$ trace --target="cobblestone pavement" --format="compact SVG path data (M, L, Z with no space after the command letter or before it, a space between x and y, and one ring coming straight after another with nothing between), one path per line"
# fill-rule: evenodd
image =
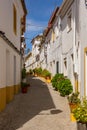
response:
M61 96L57 93L59 92L54 91L50 83L49 85L42 81L38 78L34 77L29 77L28 80L30 83L30 87L27 94L23 94L21 93L17 94L12 102L7 105L6 109L2 112L0 114L0 130L77 130L76 126L77 127L75 122L71 122L70 119L70 115L68 103L66 98L64 97L59 97Z

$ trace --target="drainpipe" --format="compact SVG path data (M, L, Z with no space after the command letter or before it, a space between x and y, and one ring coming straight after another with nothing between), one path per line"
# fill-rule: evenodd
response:
M74 60L74 69L76 66L76 4L74 2L74 8L73 13L74 11L73 22L73 29L74 33L73 38L73 48ZM75 73L75 68L74 71Z
M73 18L75 19L73 19L74 23L73 21L74 26L73 29L74 33L73 40L73 47L74 61L74 69L75 83L75 91L78 91L78 72L77 59L76 46L76 22L77 12L76 8L77 10L77 0L75 0L74 3L74 11L73 9L74 14Z

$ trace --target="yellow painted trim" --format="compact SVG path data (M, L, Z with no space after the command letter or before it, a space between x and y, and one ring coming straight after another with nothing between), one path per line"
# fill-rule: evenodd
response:
M70 113L70 118L72 122L76 122L76 120L73 114L74 113Z
M80 86L81 82L79 80L75 80L75 92L80 92Z
M86 96L86 55L85 55L87 51L87 47L85 48L84 49L84 96Z
M84 47L84 52L87 52L87 46L85 49Z
M80 89L81 83L82 82L78 81L78 92L82 91Z
M20 90L21 89L21 85L20 84L18 85L14 85L14 94L18 94L18 93Z
M49 79L45 80L48 82L46 83L51 83L51 80Z
M13 100L14 96L14 86L7 86L6 89L6 103L8 103Z
M0 111L1 113L2 109L3 111L6 106L6 88L0 88Z
M20 85L16 85L14 86L9 86L1 88L0 89L0 112L4 110L6 106L6 103L8 103L13 100L15 94L17 94L20 90L21 86Z
M78 80L75 80L75 92L79 91L78 90Z

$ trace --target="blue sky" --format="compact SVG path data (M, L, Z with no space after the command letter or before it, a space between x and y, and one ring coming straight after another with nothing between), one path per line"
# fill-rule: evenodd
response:
M25 2L28 14L27 13L26 22L26 30L25 34L26 42L26 46L27 50L29 47L30 51L32 47L31 45L31 41L33 38L34 37L39 34L42 33L45 28L46 27L47 27L48 22L53 11L56 6L60 6L63 0L25 0Z

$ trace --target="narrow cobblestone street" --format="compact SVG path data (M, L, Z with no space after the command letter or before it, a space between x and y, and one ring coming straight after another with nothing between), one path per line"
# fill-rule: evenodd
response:
M59 92L54 91L50 83L49 85L42 81L38 78L34 77L29 77L28 80L30 84L30 86L27 94L23 94L21 93L15 96L14 100L10 103L9 103L4 111L0 113L0 130L76 130L76 123L70 121L70 114L67 99L64 97L59 97L61 96L57 93Z

